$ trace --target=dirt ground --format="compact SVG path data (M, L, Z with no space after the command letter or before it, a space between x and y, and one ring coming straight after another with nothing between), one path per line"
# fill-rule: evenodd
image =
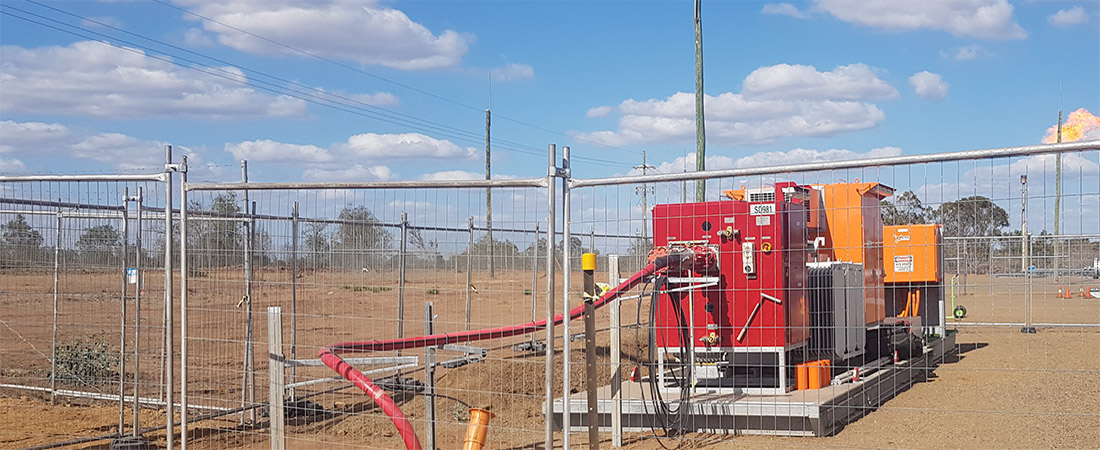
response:
M1100 324L1100 299L1054 298L1060 284L1075 293L1096 281L1091 279L1034 280L1030 320L1040 326L1037 334L1021 334L1017 323L1027 320L1023 278L969 275L955 302L966 306L968 317L948 325L958 328L959 358L938 368L933 376L830 437L796 438L694 434L657 440L652 433L633 433L625 438L627 449L686 448L1100 448L1100 327L1050 327L1054 324ZM511 345L525 337L476 343L491 350L486 361L454 369L441 369L437 375L439 393L494 412L487 448L541 448L543 443L544 360L541 356L512 351ZM304 271L294 278L297 295L297 358L312 358L318 348L336 341L388 338L397 336L398 290L391 272L383 271ZM244 289L239 270L222 270L189 279L188 393L191 404L230 408L242 405L242 371L247 303L238 306ZM52 303L52 275L3 273L0 300L0 383L44 386L49 367ZM118 403L59 397L59 405L50 407L47 394L0 387L0 448L19 448L115 432L118 420ZM364 395L353 389L323 392L340 384L328 383L298 389L328 412L321 416L292 418L287 426L288 448L403 448L395 429ZM63 276L59 306L59 339L96 334L118 346L118 278L108 274L84 273ZM531 296L524 292L535 286L537 317L545 317L544 278L533 281L531 271L500 271L494 279L474 273L470 329L519 323L531 319ZM465 273L452 270L410 272L405 295L404 336L421 335L424 329L424 301L435 304L436 332L465 330ZM255 354L267 356L267 306L282 306L284 352L291 352L291 274L284 270L258 271L253 293ZM191 425L191 448L269 448L266 418L262 413L242 426L240 413ZM157 397L162 278L149 272L142 308L142 396ZM443 397L438 402L438 448L460 448L465 426L465 406ZM394 395L424 442L424 397ZM626 371L645 346L643 334L628 332L623 337ZM573 343L572 391L584 389L582 340ZM267 399L266 357L256 357L255 403ZM600 383L610 380L605 333L600 333ZM298 368L297 379L321 378L333 375L324 368ZM145 408L142 426L164 423L164 412ZM624 301L623 324L634 324L637 300ZM117 393L117 385L64 388ZM558 377L555 395L560 395L561 353L556 359ZM106 440L73 448L107 448ZM584 432L572 435L574 445L585 445ZM163 445L164 432L145 435ZM603 433L601 447L610 447L610 435ZM422 380L422 369L404 375ZM440 360L458 355L440 352ZM979 327L974 323L1011 324ZM606 325L606 310L597 317ZM419 349L406 355L424 355Z

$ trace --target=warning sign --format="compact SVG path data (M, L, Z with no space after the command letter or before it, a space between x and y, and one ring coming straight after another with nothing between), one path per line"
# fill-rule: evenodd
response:
M914 255L895 255L894 258L894 273L910 273L914 272Z

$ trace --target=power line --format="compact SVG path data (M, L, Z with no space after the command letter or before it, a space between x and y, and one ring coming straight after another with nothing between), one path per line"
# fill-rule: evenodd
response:
M250 36L297 53L329 63L378 80L382 81L461 107L480 112L481 108L470 105L381 76L327 57L310 52L225 23L178 6L171 4L164 0L154 0L155 2L184 13ZM583 142L613 149L638 153L638 151L581 138L532 124L500 114L495 114L496 117L521 125L542 131L566 137Z
M123 50L236 83L253 87L274 94L287 96L332 109L422 131L428 131L439 136L467 143L479 142L483 136L465 130L376 106L342 95L306 85L258 70L190 50L31 0L28 2L85 22L91 23L181 52L221 64L235 67L248 73L287 84L289 88L253 76L250 82L241 80L237 73L203 63L199 61L71 24L8 5L1 5L8 9L79 31L65 29L8 12L3 14L47 28L91 40ZM537 156L544 156L540 148L502 139L493 139L500 149ZM623 162L579 156L576 158L596 164L615 166L624 166ZM391 80L384 80L447 101L443 98ZM149 52L147 53L110 42L114 40L126 45ZM180 61L193 64L203 69L181 64ZM339 65L343 64L317 56L321 59ZM368 73L348 66L353 70L372 76ZM99 42L96 37L109 40Z

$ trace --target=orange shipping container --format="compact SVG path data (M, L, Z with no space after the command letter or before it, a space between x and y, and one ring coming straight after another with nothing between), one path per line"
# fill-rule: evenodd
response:
M942 266L942 224L919 224L913 225L884 226L884 254L887 283L938 283L943 281Z

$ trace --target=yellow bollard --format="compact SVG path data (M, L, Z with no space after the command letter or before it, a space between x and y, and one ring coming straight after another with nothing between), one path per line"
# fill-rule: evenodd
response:
M466 450L480 450L484 448L487 436L489 420L496 416L488 410L476 408L469 409L470 417L470 421L465 435L463 449Z

